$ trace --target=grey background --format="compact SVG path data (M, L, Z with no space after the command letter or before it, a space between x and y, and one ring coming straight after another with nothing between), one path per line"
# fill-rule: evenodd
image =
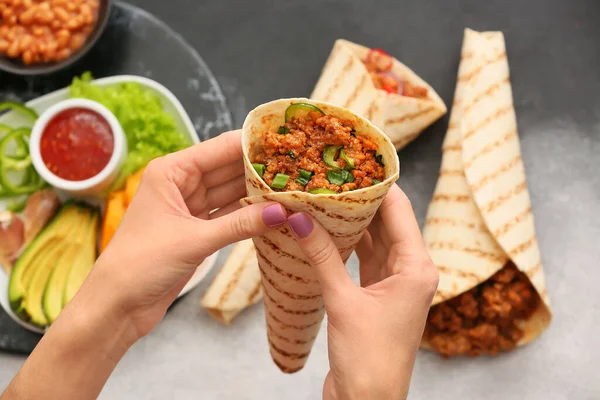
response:
M335 38L341 37L388 50L415 70L450 104L455 83L463 28L505 31L521 143L554 317L551 327L539 340L512 353L493 358L445 360L431 353L420 352L413 377L410 399L600 399L599 363L600 283L600 206L600 155L600 2L593 0L430 1L426 0L349 1L135 0L137 4L154 13L182 34L202 55L221 83L233 115L234 126L240 126L245 114L256 105L275 98L309 95ZM134 346L113 374L102 395L103 399L319 399L327 367L325 335L320 336L305 369L291 377L281 374L269 359L260 305L247 311L229 328L220 327L201 310L198 303L208 281L179 303L154 332ZM402 172L400 183L413 202L418 219L422 222L435 185L441 154L440 148L447 122L445 117L400 153ZM6 385L23 362L23 357L0 355L0 388ZM357 266L354 257L349 266L355 274Z

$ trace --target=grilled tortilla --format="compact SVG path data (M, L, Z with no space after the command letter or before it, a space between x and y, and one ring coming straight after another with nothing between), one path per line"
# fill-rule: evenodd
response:
M262 105L250 112L243 126L242 141L246 175L246 184L249 197L241 201L243 205L269 201L281 203L290 213L299 212L309 213L329 231L344 261L349 257L367 228L389 189L399 177L399 162L394 148L388 137L366 119L348 110L328 103L302 99L282 99ZM284 122L284 112L292 103L309 103L315 105L326 114L352 121L357 135L363 135L377 143L385 168L385 181L367 188L335 194L312 194L300 191L275 192L264 181L253 167L251 161L263 134L268 131L277 130ZM320 288L314 270L302 252L289 228L285 226L254 239L263 284L267 331L271 355L275 363L283 372L292 373L302 369L306 362L324 316L324 311Z
M395 94L390 94L376 88L368 72L363 63L371 49L342 39L338 39L335 44L318 81L311 95L312 99L334 103L347 108L365 117L378 127L389 136L397 150L404 147L414 139L426 128L446 113L447 109L443 101L429 84L423 80L409 68L398 60L394 58L391 72L413 85L426 88L428 93L427 98L408 97Z
M477 286L512 262L518 270L524 273L539 296L539 306L527 320L518 322L523 333L518 346L532 341L546 329L551 319L550 303L546 290L542 264L535 234L534 223L519 143L504 38L501 32L477 32L467 29L465 33L454 101L449 125L443 146L443 158L438 182L429 209L423 233L429 252L440 273L440 281L433 305L453 298ZM422 347L431 347L427 340L423 340Z

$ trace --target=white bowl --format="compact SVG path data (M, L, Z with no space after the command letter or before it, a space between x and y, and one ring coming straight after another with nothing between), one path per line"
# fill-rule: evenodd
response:
M160 98L166 111L172 114L179 130L193 145L200 142L193 124L189 116L181 103L171 91L161 84L149 78L132 75L119 75L93 80L94 84L103 87L115 85L126 82L135 82L142 86L145 90L149 90ZM0 305L13 320L28 330L42 334L45 330L22 320L15 314L10 307L8 299L8 291L9 277L5 274L4 269L0 267ZM25 104L41 114L57 103L69 99L69 92L67 88L63 88L32 100ZM196 272L178 296L186 294L201 282L216 264L218 251L211 256L205 259L203 263L197 267ZM0 123L12 126L28 126L29 120L18 112L10 111L0 115ZM5 209L8 204L7 200L0 199L0 210ZM63 201L69 198L69 194L65 196L59 192L59 195ZM98 202L98 206L103 206L104 202Z
M97 195L109 187L118 176L120 168L127 156L127 143L122 129L116 117L104 106L97 102L85 99L75 98L57 102L42 113L33 126L30 141L30 154L34 167L44 181L48 182L51 186L76 196L90 196ZM60 113L66 110L75 108L94 111L107 121L111 129L114 140L113 151L108 163L99 173L92 177L81 181L72 181L61 178L49 170L42 159L40 149L41 137L48 124Z

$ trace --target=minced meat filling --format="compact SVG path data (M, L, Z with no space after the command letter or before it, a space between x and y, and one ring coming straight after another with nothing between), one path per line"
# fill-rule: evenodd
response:
M425 99L428 95L428 90L424 87L413 85L409 82L399 77L391 71L393 64L393 58L381 49L371 49L363 62L376 88L387 92L401 95L407 97L412 97Z
M539 305L539 296L524 273L520 272L513 264L509 263L489 279L465 293L431 308L427 321L424 336L433 348L445 356L463 355L476 356L482 354L496 354L514 349L525 333L517 325L530 317Z
M273 189L284 191L304 191L309 192L314 189L327 189L337 193L369 187L378 181L383 181L385 177L384 167L377 161L377 144L354 131L352 122L328 115L313 112L308 114L308 118L293 118L276 131L265 132L260 141L258 152L251 162L266 165L262 179L271 187L277 174L284 174L289 176L285 187ZM338 150L334 160L340 168L333 168L325 162L323 153L327 146L342 146L347 158L353 162L354 168L350 167ZM345 169L354 177L353 181L335 185L327 178L330 170L340 171ZM300 175L300 169L313 173L306 185L296 182Z

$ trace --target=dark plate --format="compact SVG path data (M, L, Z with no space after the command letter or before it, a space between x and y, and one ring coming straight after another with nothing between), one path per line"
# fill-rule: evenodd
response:
M98 12L98 18L93 30L84 45L76 53L61 61L53 63L47 63L26 65L19 59L10 58L4 55L0 55L0 69L14 74L23 75L38 75L49 74L69 66L81 58L92 48L103 32L108 22L112 0L100 0L100 4Z

